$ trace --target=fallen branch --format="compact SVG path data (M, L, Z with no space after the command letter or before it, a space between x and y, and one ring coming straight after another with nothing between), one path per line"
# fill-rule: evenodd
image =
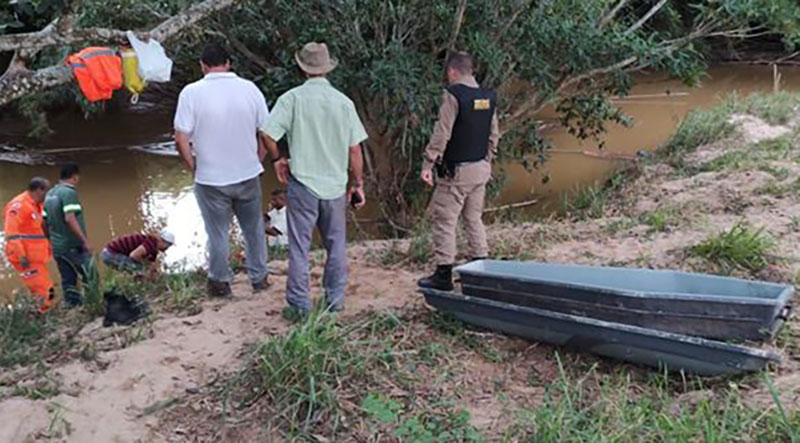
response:
M56 22L35 33L13 34L0 36L0 51L37 50L47 46L64 45L76 45L86 43L100 44L125 40L125 32L121 30L101 28L73 29L69 28L65 29ZM14 72L8 72L0 78L0 107L28 94L70 82L73 78L72 72L68 67L56 65L30 72L25 66L18 63L14 67ZM174 36L184 29L194 24L215 12L232 5L240 0L204 0L165 20L148 32L137 32L138 36L145 39L153 38L159 41L164 41Z
M489 208L485 208L483 211L484 214L502 211L510 209L514 209L518 208L531 206L539 202L538 198L531 200L509 204L496 207Z

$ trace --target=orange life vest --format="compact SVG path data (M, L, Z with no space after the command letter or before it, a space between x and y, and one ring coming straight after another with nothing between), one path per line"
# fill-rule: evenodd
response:
M121 59L115 50L105 47L89 47L67 57L67 64L71 66L75 77L82 92L88 101L93 102L101 100L107 100L112 97L113 91L122 87L122 64Z
M41 204L35 203L28 192L23 192L8 203L4 211L4 225L6 242L5 251L8 260L13 263L19 261L23 258L27 258L30 263L44 263L50 260L52 255L50 244L45 234L43 226L43 208Z

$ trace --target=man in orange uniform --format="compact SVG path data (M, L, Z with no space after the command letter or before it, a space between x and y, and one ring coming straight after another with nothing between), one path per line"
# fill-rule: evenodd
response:
M45 179L36 177L30 181L27 191L22 193L9 202L4 209L5 249L6 256L12 265L20 274L23 281L30 291L37 299L40 312L45 312L52 306L54 294L54 287L46 264L52 257L51 247L45 232L42 203L51 184Z

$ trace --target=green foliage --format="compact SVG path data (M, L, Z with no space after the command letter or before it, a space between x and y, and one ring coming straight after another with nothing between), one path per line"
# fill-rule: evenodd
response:
M660 207L641 216L640 221L644 224L650 226L650 232L663 232L667 231L670 225L673 224L679 212L675 208L667 207Z
M502 356L498 350L485 340L476 336L473 332L472 327L459 320L449 313L434 312L429 316L428 321L434 330L456 340L457 342L478 353L489 361L498 362L502 361Z
M42 28L48 24L67 4L66 0L10 0L0 5L0 35L5 34L34 31Z
M630 3L607 23L599 24L615 3L604 0L563 0L552 2L520 2L516 0L469 1L462 19L456 13L459 3L448 0L413 0L403 1L347 0L334 2L317 0L246 0L215 19L215 25L229 41L246 47L259 58L241 57L237 68L257 78L271 100L301 81L292 54L307 41L325 41L342 63L330 76L332 83L353 99L369 131L368 151L375 162L373 172L382 214L399 225L410 226L414 221L412 209L419 209L428 193L415 177L432 127L442 86L442 65L448 48L470 51L478 60L477 76L483 85L498 89L504 133L500 149L501 160L518 161L531 168L545 162L550 144L540 136L534 114L551 104L561 124L579 138L596 138L604 132L608 122L627 124L629 120L608 100L611 95L626 95L633 84L632 71L647 69L661 71L694 85L704 73L704 55L687 36L699 27L726 31L762 25L785 33L788 45L795 41L800 7L786 0L780 2L731 0L690 5L670 1L642 26L635 25L650 8L638 2ZM673 144L692 147L714 135L684 129ZM459 34L453 34L459 20Z
M605 215L606 208L611 201L620 191L628 181L628 176L624 173L618 173L613 175L604 183L600 185L595 184L579 189L571 196L565 197L563 205L564 211L569 215L577 216L579 218L599 218Z
M697 147L720 140L733 134L735 127L729 120L732 112L730 101L726 101L710 110L692 110L681 122L677 129L661 150L668 155L679 157L687 153L694 151Z
M113 271L110 272L105 283L107 289L115 289L121 294L132 299L142 299L161 303L166 310L175 311L195 311L199 309L199 303L205 299L206 274L200 270L190 271L167 270L166 272L147 275L138 275Z
M766 268L770 262L770 253L775 245L774 240L764 232L763 228L755 229L741 222L729 229L718 234L711 236L691 249L692 253L709 261L720 267L724 272L728 273L737 268L753 272Z
M519 431L514 436L516 441L559 442L586 442L701 441L798 441L800 437L800 412L784 410L776 395L774 408L762 409L746 405L743 400L744 393L733 387L696 392L704 395L696 400L682 399L671 392L665 384L659 382L644 386L633 383L630 375L612 376L589 373L579 377L568 377L559 359L560 377L548 387L546 397L542 405L521 415Z
M83 267L83 274L85 277L83 281L84 305L85 311L92 317L102 316L105 311L105 306L103 290L96 259L93 255L87 265Z
M432 415L422 414L408 418L399 423L393 432L396 437L403 441L426 443L469 442L483 442L484 439L477 429L469 423L470 413L462 409L451 411L444 417Z
M339 327L332 316L320 310L314 310L308 319L295 326L285 335L271 337L258 346L255 356L258 371L257 396L266 396L281 414L276 419L284 421L288 424L292 433L307 433L317 424L324 423L331 427L330 431L335 433L339 425L340 407L336 392L343 376L357 376L363 369L360 357L345 349L346 332Z
M44 314L39 314L33 299L26 295L19 295L14 302L0 308L0 367L12 367L16 365L26 365L37 362L70 347L74 344L74 337L65 330L68 326L82 324L85 320L79 316L71 315L55 308Z

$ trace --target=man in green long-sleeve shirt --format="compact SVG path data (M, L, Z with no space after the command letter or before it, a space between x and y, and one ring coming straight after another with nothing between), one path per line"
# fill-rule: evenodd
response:
M47 225L49 237L53 247L53 254L61 276L64 298L67 304L72 307L82 304L82 295L77 286L79 275L85 283L86 275L85 271L91 266L91 251L88 240L83 208L79 199L76 188L80 178L78 165L73 164L66 164L61 168L60 177L60 182L49 191L44 201L44 214Z

